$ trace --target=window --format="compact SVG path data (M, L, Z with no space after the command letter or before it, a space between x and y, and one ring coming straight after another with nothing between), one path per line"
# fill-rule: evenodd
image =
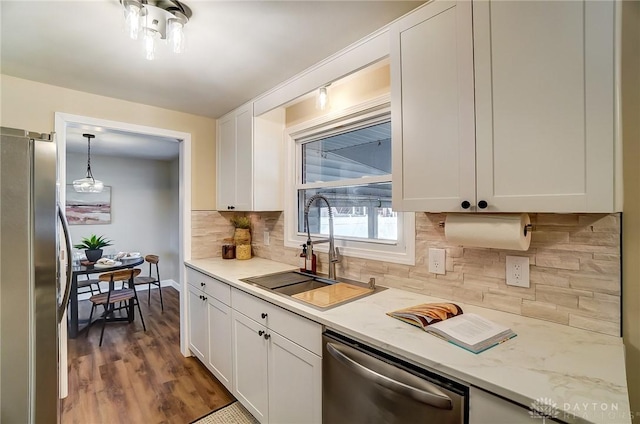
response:
M349 128L340 128L338 134L317 134L308 139L295 140L300 144L301 183L298 188L298 232L305 232L304 221L304 209L309 198L316 194L323 194L333 206L334 236L341 237L363 239L397 241L397 215L391 208L391 124L388 115L377 119L354 125ZM313 234L329 235L328 210L323 202L317 200L309 209L309 228Z
M287 241L289 246L299 245L306 240L304 212L308 199L317 194L325 196L331 204L336 242L342 253L347 255L403 263L413 263L414 215L394 212L391 205L392 184L391 161L391 131L390 112L388 104L383 104L363 110L347 112L329 121L312 123L295 128L289 135L290 149L289 162L291 176L287 190L291 199L287 203L293 214L285 214L285 222L290 217L295 217L294 222L285 223L288 230ZM309 206L308 225L313 238L324 238L329 235L329 209L321 199ZM318 250L326 250L322 245L318 245Z

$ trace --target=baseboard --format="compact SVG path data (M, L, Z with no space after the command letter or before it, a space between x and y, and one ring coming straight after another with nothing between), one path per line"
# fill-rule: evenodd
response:
M161 287L172 287L180 293L180 287L178 283L171 279L166 280L161 280ZM147 291L149 289L149 285L136 285L136 291L139 292ZM78 296L78 300L87 300L91 297L91 293L89 292L87 293L83 293ZM107 282L101 282L100 285L102 292L108 291L109 283ZM151 287L152 290L157 289L156 285Z

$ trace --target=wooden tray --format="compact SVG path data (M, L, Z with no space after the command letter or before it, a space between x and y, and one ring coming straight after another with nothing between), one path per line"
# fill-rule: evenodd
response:
M292 297L318 307L325 308L371 293L373 290L365 287L361 287L345 283L338 283L292 295Z

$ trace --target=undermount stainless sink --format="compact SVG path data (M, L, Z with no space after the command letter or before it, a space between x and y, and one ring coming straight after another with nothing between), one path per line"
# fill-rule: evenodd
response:
M291 296L295 295L341 282L350 284L361 287L367 286L360 282L342 278L338 281L311 274L295 271L286 271L278 273L246 278L241 281L263 288L321 310L325 310L375 293L386 289L386 287L379 286L375 286L374 290L364 295L324 308L320 308Z
M247 278L241 280L243 281L272 291L290 296L296 294L322 287L327 286L336 282L331 280L324 279L316 275L304 273L296 271L286 271L279 273Z

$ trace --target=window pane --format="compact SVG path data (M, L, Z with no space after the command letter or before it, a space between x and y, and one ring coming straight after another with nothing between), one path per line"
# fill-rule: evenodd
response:
M397 213L391 209L391 183L366 184L365 185L298 190L299 232L306 232L304 221L304 208L309 198L316 194L322 194L328 199L332 207L334 223L334 236L397 241ZM311 234L329 235L329 221L328 210L324 201L318 199L310 206L308 219Z
M302 145L302 183L326 182L365 176L371 176L391 174L391 122L384 122L378 124L309 142Z

